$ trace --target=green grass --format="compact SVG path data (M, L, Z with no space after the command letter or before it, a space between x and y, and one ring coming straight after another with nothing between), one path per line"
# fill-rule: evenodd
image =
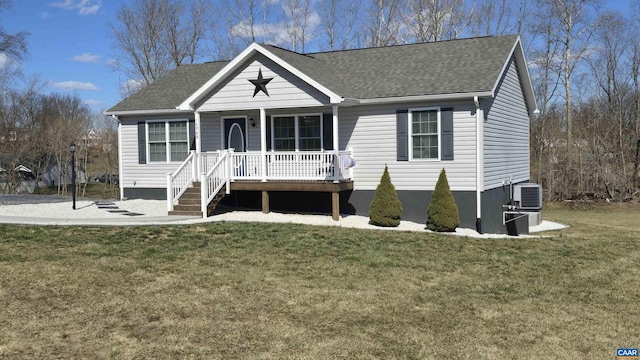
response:
M544 216L573 226L545 238L473 239L434 234L373 231L281 224L224 223L175 227L39 227L0 225L0 357L37 358L306 358L401 358L538 359L613 358L616 347L640 346L640 274L639 263L640 211L636 208L606 207L580 211L556 207L545 212Z

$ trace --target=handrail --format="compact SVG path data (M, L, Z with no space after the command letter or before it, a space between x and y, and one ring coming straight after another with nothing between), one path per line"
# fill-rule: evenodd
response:
M226 151L222 152L218 160L208 172L201 174L201 210L204 218L208 217L207 210L208 205L225 185L227 194L230 192L229 183L230 178L229 173L229 166L230 152Z
M174 204L187 189L192 185L196 178L196 165L194 159L196 158L195 151L191 151L189 155L173 174L167 174L167 205L168 211L172 211Z

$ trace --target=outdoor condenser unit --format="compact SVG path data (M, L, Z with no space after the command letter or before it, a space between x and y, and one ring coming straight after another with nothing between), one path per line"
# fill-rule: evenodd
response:
M542 208L542 189L541 185L532 183L524 183L515 185L513 191L513 200L519 203L520 210L531 211L540 211Z
M514 186L513 191L513 199L519 206L519 211L524 214L528 214L529 218L529 226L533 226L541 224L542 220L542 189L541 185L532 183L522 183Z

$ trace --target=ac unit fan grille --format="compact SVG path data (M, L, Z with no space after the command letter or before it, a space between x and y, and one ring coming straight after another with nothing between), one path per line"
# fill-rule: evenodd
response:
M540 201L539 203L540 197L540 187L521 187L521 195L520 206L523 208L540 208L541 206Z

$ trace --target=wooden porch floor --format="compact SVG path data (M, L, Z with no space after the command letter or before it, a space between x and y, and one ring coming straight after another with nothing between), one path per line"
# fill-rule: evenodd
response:
M353 190L353 181L345 181L337 183L330 181L275 181L271 180L266 182L258 181L245 181L237 180L230 183L230 190L247 191L298 191L321 192L337 192L349 190Z

